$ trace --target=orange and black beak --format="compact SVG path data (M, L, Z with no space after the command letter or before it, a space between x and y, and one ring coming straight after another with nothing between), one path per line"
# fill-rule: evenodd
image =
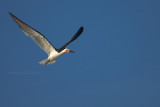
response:
M75 51L71 50L68 52L75 53Z
M69 49L66 49L66 52L69 53L69 52L73 53L75 52Z

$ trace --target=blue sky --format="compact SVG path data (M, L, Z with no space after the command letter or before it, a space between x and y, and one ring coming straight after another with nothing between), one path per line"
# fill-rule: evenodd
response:
M0 4L0 10L1 16L0 20L1 36L0 42L1 54L0 89L0 106L3 107L160 107L160 86L160 79L160 41L160 13L160 1L156 0L73 0L20 0L3 0ZM75 54L66 54L59 58L55 64L47 66L43 66L36 63L48 57L47 54L42 51L34 42L21 31L11 17L9 16L8 11L9 11L22 20L46 36L49 41L57 48L61 47L66 42L76 33L80 26L84 26L84 32L78 39L67 47L75 51Z

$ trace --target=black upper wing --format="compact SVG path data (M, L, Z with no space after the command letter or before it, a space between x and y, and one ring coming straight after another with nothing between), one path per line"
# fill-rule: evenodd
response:
M83 31L83 27L84 26L80 27L76 34L72 37L70 41L69 41L58 50L60 51L62 50L65 49L66 46L75 40L80 36Z

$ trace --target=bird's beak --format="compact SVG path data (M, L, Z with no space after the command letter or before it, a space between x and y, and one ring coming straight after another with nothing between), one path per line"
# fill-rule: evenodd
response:
M75 53L75 51L71 50L68 52Z

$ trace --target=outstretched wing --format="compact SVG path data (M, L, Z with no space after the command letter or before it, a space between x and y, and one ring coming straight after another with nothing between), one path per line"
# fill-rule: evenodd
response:
M65 49L65 47L75 40L80 36L83 31L83 26L81 26L77 32L71 39L70 41L69 41L59 49L60 51L64 49Z
M56 50L46 38L40 33L28 25L26 24L11 13L9 13L14 20L26 35L32 38L40 47L41 48L49 55L52 51L56 51Z

